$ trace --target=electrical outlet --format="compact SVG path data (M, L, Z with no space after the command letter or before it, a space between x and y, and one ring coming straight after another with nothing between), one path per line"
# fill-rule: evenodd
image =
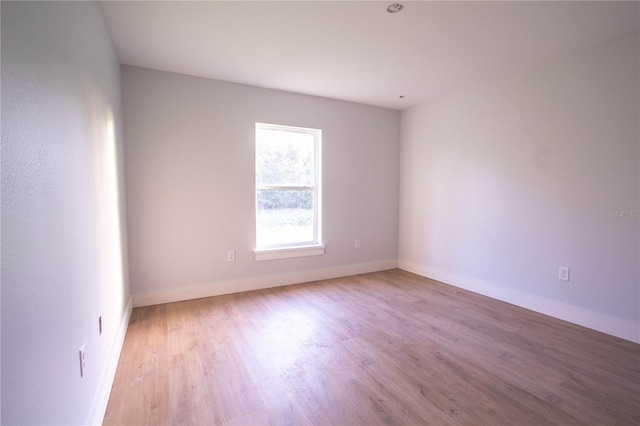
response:
M357 249L359 249L361 244L360 245L360 240L358 239L356 239L354 243L354 247Z
M85 344L83 344L79 351L80 372L81 379L83 377L84 377L86 370L86 361Z
M570 268L568 267L559 267L559 270L558 279L566 281L569 281L570 275Z
M228 251L227 256L227 261L230 262L235 262L236 258L236 254L235 251Z

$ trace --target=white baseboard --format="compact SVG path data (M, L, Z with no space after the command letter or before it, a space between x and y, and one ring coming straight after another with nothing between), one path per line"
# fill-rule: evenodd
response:
M398 268L438 281L474 292L521 307L595 330L640 344L640 324L631 321L550 299L476 279L403 260L398 260Z
M214 282L191 286L138 294L133 294L133 307L139 307L181 301L213 296L289 285L360 274L397 268L397 259L392 259L357 264L340 266L281 274Z
M134 303L130 297L116 335L114 342L107 361L107 365L99 387L98 392L91 409L88 425L102 425L114 380L120 356L123 346Z

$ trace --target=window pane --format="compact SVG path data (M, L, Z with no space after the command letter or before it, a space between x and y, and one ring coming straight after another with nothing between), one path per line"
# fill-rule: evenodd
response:
M314 241L313 228L313 190L265 190L259 189L257 193L257 245L259 246L295 243L309 243Z
M295 186L311 186L315 185L314 170L314 136L308 133L304 133L266 129L256 129L256 183L264 185Z

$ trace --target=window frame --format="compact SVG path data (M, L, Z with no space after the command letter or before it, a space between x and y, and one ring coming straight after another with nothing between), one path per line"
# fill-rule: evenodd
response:
M254 137L254 161L255 239L256 245L254 251L256 261L316 255L324 255L324 246L322 242L322 129L256 122ZM313 136L314 150L314 185L271 185L259 184L257 180L257 166L258 158L256 146L257 142L257 135L259 130L267 130L305 134ZM313 195L313 237L312 241L280 243L258 246L258 190L277 190L311 190Z

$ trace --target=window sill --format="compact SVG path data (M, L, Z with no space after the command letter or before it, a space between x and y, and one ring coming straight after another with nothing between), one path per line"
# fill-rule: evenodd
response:
M313 245L311 246L288 247L284 248L262 249L255 249L254 252L255 261L261 261L308 256L323 255L325 251L325 245Z

